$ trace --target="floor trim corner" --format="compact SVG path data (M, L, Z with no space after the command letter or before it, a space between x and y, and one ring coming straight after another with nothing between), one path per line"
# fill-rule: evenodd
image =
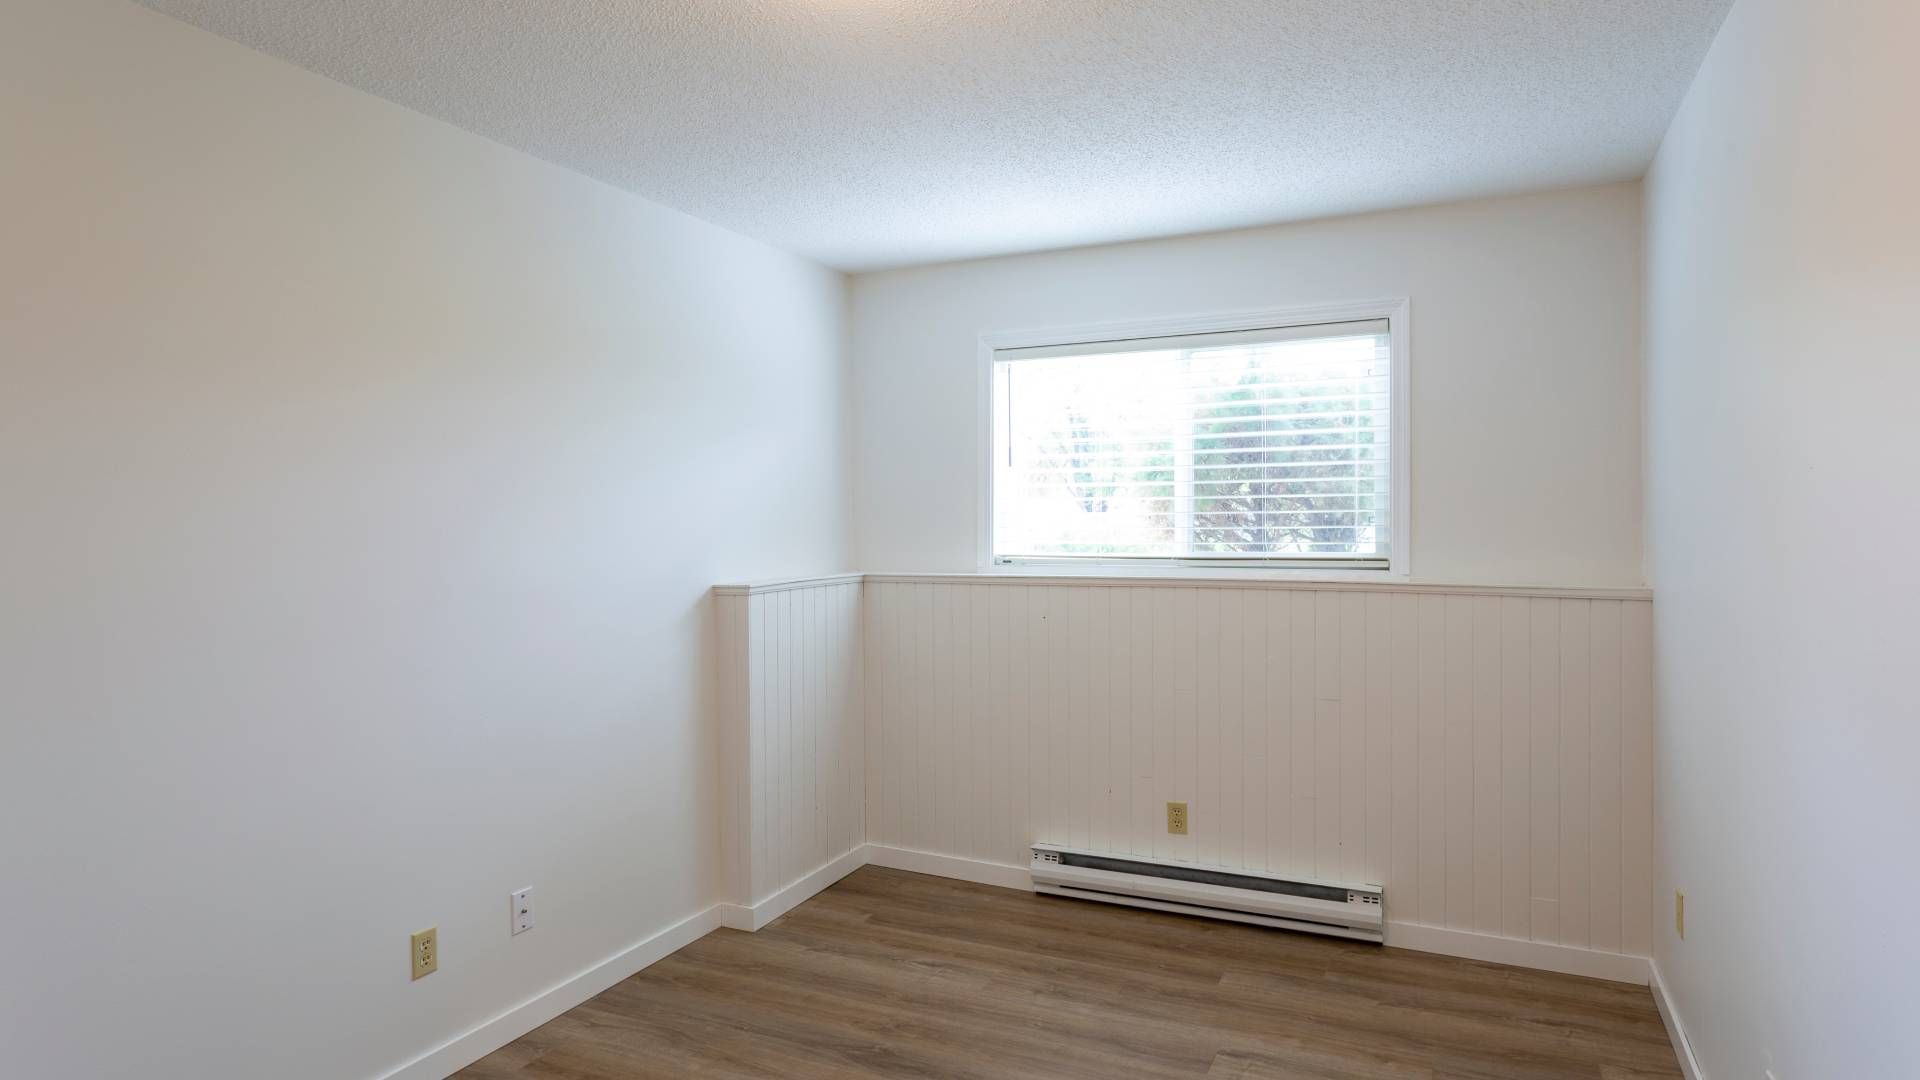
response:
M751 906L726 905L728 921L722 923L736 929L757 931L802 903L868 863L868 845L863 843L852 848Z

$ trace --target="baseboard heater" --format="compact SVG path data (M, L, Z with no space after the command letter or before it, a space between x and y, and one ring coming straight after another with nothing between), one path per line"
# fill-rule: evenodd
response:
M1035 892L1381 943L1384 939L1384 896L1381 887L1271 876L1132 856L1104 854L1045 844L1032 845L1031 874Z

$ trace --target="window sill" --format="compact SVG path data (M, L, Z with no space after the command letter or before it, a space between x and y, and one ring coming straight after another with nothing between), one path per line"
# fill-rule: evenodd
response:
M1034 561L990 565L981 568L978 574L1022 579L1049 578L1080 581L1109 579L1119 581L1143 580L1228 582L1233 581L1278 581L1387 584L1404 583L1409 579L1405 573L1389 568L1282 566L1267 567L1250 565L1214 566L1174 563L1087 562L1083 563Z
M1511 585L1412 580L1383 572L1290 570L1174 572L1170 567L1147 572L1114 573L1110 567L1097 572L1032 571L1000 567L969 573L865 573L865 582L971 585L994 584L1135 587L1202 586L1224 588L1411 593L1416 594L1527 597L1603 600L1652 600L1652 590L1642 586L1613 587L1540 585Z

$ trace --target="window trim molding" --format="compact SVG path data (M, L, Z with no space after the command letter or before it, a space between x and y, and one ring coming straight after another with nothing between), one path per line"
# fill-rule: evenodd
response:
M1411 547L1411 301L1405 297L1013 330L986 331L978 334L975 378L976 404L976 566L981 573L1063 577L1167 576L1170 570L1182 577L1294 579L1406 582L1411 578L1413 559ZM1387 569L1343 569L1302 566L1204 566L1177 560L1036 560L1028 571L1021 565L996 565L993 550L992 378L995 355L999 350L1182 335L1278 328L1370 319L1388 319L1392 357L1390 403L1392 512L1389 559Z

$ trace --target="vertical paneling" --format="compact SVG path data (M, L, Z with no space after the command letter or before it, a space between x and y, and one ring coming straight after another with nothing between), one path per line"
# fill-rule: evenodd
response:
M1560 829L1559 852L1560 942L1584 948L1590 943L1590 908L1588 900L1590 873L1590 725L1591 703L1590 655L1590 602L1583 600L1565 600L1558 603L1560 618Z
M1270 779L1270 743L1268 633L1269 620L1268 601L1272 594L1249 590L1241 595L1240 647L1242 659L1241 783L1242 824L1241 867L1252 870L1265 870L1268 858ZM1231 647L1233 637L1229 635L1222 647Z
M1422 594L1418 599L1418 756L1419 856L1415 913L1420 921L1432 925L1446 925L1446 852L1447 768L1445 716L1446 596Z
M1131 627L1129 635L1131 655L1131 769L1132 789L1127 835L1129 854L1152 855L1154 828L1155 770L1159 751L1156 718L1159 703L1152 690L1156 682L1153 649L1153 627L1157 612L1157 590L1130 590Z
M869 837L880 843L898 843L903 833L900 804L904 770L903 741L909 733L907 724L899 722L906 712L905 687L910 673L902 653L903 634L901 606L908 593L904 588L870 588L867 603L876 612L873 622L880 636L870 645L871 662L882 670L877 681L880 695L869 703L875 714L868 729L879 733L871 751L879 754L881 765L875 770L880 778L878 812L869 817Z
M1516 597L1500 597L1502 774L1501 809L1502 885L1502 935L1526 940L1531 934L1531 780L1531 722L1530 601Z
M1062 823L1068 845L1083 848L1089 845L1089 815L1095 754L1091 738L1091 693L1092 621L1090 611L1092 597L1099 590L1091 588L1062 589L1066 616L1062 629L1066 659L1063 672L1068 704L1068 729L1066 733L1066 749L1060 758L1069 775Z
M1084 767L1075 738L1073 699L1075 649L1070 610L1072 597L1085 594L1081 589L1056 586L1047 588L1046 612L1049 692L1047 717L1051 734L1048 765L1051 775L1043 790L1047 798L1049 827L1044 834L1059 844L1073 844L1072 817L1075 774L1084 775Z
M1030 799L1030 774L1035 757L1032 667L1036 651L1031 638L1029 607L1031 590L1024 586L1009 586L1007 611L1009 684L1009 810L1017 811L1009 825L1007 861L1015 866L1021 864L1020 844L1036 839L1032 832L1032 809Z
M1145 810L1144 829L1148 852L1155 857L1172 858L1171 840L1157 824L1160 804L1178 799L1177 754L1178 725L1173 644L1176 632L1174 622L1174 589L1154 588L1149 591L1153 612L1150 622L1152 638L1151 680L1148 685L1152 706L1147 729L1154 744L1151 766L1147 776L1154 793Z
M938 826L939 792L936 777L936 751L939 729L934 721L939 687L935 655L938 589L946 586L923 584L914 587L911 613L915 677L910 684L913 696L911 784L906 791L905 805L913 810L909 818L913 836L920 837L922 846L937 849L941 844L935 833Z
M1319 877L1338 880L1344 873L1341 859L1340 774L1341 745L1340 654L1341 646L1339 592L1316 592L1312 636L1315 653L1312 737L1314 747L1311 785L1314 839L1310 874Z
M1366 652L1365 594L1354 592L1339 593L1339 670L1336 725L1339 750L1339 780L1335 805L1339 816L1340 858L1334 877L1352 882L1370 879L1367 851L1367 820L1369 787L1366 772L1367 736Z
M1088 589L1087 624L1088 681L1087 692L1089 783L1083 806L1087 822L1087 846L1097 850L1116 850L1111 835L1110 797L1113 787L1111 670L1112 660L1111 588Z
M810 589L794 592L798 616L795 621L796 652L799 656L799 695L801 700L802 734L795 757L794 772L797 790L796 813L800 826L798 839L786 872L795 878L809 868L797 864L805 860L804 852L824 850L825 842L821 819L822 802L818 790L820 771L822 672L821 656L825 642L820 624L821 590Z
M1622 877L1621 816L1622 801L1621 682L1621 601L1592 601L1590 616L1589 708L1590 816L1588 827L1589 859L1589 947L1612 952L1621 950Z
M1293 761L1294 753L1294 692L1293 607L1311 603L1311 594L1276 591L1263 596L1267 612L1266 659L1268 682L1266 704L1268 754L1267 849L1264 870L1275 874L1295 870L1290 853L1293 847L1295 810Z
M730 903L754 904L864 842L886 817L887 744L904 734L904 726L888 720L914 716L888 695L889 683L906 688L897 656L886 647L895 638L886 632L899 594L890 594L865 604L858 580L824 579L800 587L716 594L721 850L725 892ZM869 807L869 776L879 779L882 792ZM880 651L869 656L869 640ZM875 752L868 754L870 730Z
M829 690L827 711L832 735L822 773L829 778L828 797L832 799L831 829L827 837L828 851L836 853L850 849L865 840L864 805L864 671L860 584L842 581L828 590L831 616L826 625L831 644L824 676Z
M860 621L859 637L856 643L862 677L861 695L857 706L863 720L861 736L862 779L860 792L849 792L849 803L864 819L854 826L865 836L878 837L884 814L882 766L885 759L881 718L884 714L884 673L888 665L872 660L874 653L883 648L886 639L881 606L877 599L863 602L862 589L854 589L850 598Z
M1365 595L1365 679L1367 743L1365 799L1367 806L1368 856L1360 880L1377 884L1386 881L1390 872L1392 845L1392 771L1391 594L1371 593Z
M1317 746L1318 709L1315 686L1322 650L1316 635L1318 616L1318 594L1302 592L1291 595L1291 640L1290 771L1291 800L1287 809L1291 835L1280 871L1302 876L1313 876L1316 872L1316 772L1319 761Z
M1622 714L1621 782L1622 952L1640 956L1650 952L1653 736L1651 604L1632 603L1622 606L1621 670Z
M1221 780L1219 766L1220 720L1219 663L1221 629L1219 615L1220 589L1195 589L1195 622L1193 634L1195 659L1195 780L1190 792L1190 815L1195 861L1210 865L1220 865L1220 835L1224 824L1221 809Z
M1106 807L1109 851L1131 852L1133 843L1131 824L1133 819L1134 750L1133 745L1134 707L1132 683L1135 660L1133 638L1133 607L1136 589L1109 589L1109 633L1110 647L1108 724L1110 747L1109 791Z
M954 815L957 808L956 789L959 780L957 764L952 754L954 714L963 692L956 677L956 642L952 626L957 607L956 590L966 587L943 584L930 587L927 614L932 694L927 704L927 732L921 761L923 781L932 795L927 813L926 832L930 849L956 853Z
M994 749L997 711L995 701L996 683L991 644L991 613L993 590L986 588L970 589L970 629L966 639L970 652L970 711L960 718L965 726L961 744L968 758L971 781L964 794L968 806L984 797L990 798L993 789ZM993 813L966 815L968 841L965 851L974 859L988 860L995 856Z
M1472 928L1485 934L1503 933L1502 902L1503 873L1501 819L1503 767L1502 754L1502 676L1501 598L1490 596L1472 597L1473 688L1471 705L1473 729L1472 804L1474 907Z
M1559 600L1537 598L1530 600L1531 717L1531 858L1532 940L1559 942L1559 826L1560 814L1559 711L1560 705Z
M879 843L1019 865L1033 840L1221 865L1386 885L1390 918L1517 938L1644 954L1649 936L1652 713L1648 601L1389 589L1243 588L1186 584L969 583L965 581L869 580L860 617L830 627L866 627L865 668L856 687L867 705L864 773L868 838ZM1165 834L1165 802L1190 803L1191 836ZM741 680L743 732L755 732L754 679ZM782 656L783 627L768 627L767 646ZM799 723L832 724L836 706ZM826 686L845 664L829 657ZM741 652L755 649L749 624Z
M1015 849L1010 809L1010 781L1014 771L1014 757L1010 742L1009 716L1011 712L1009 626L1010 620L1010 590L1003 586L987 587L986 623L987 662L990 710L987 725L990 748L987 778L980 792L992 801L986 816L987 840L981 857L988 861L1005 861Z
M1245 805L1243 779L1246 738L1244 727L1244 646L1236 637L1245 630L1244 602L1248 594L1246 590L1213 590L1217 595L1215 652L1218 669L1217 711L1219 719L1214 758L1218 777L1216 795L1215 865L1238 868L1245 866Z
M1388 916L1418 920L1420 789L1419 785L1418 686L1419 662L1418 597L1406 592L1389 595L1392 739L1391 761L1392 853L1388 881L1400 886L1388 898Z
M755 675L757 698L750 727L750 747L755 759L748 791L756 822L747 897L751 901L762 883L773 878L775 853L784 849L779 802L783 785L781 723L786 697L781 688L781 670L780 599L776 596L754 596L749 603L750 632L760 666Z
M1475 885L1476 866L1474 800L1476 790L1474 770L1474 645L1473 596L1449 596L1445 598L1444 652L1445 738L1444 802L1446 807L1446 925L1461 929L1477 928Z
M1198 733L1197 685L1198 653L1196 626L1197 589L1181 588L1173 591L1174 712L1176 732L1174 743L1174 783L1169 800L1191 802L1197 789ZM1168 836L1172 856L1183 861L1195 861L1195 835L1190 832L1184 836Z
M747 661L747 596L722 594L715 597L715 611L718 735L719 840L721 855L723 900L739 903L744 897L749 875L750 823L744 762L748 736L748 706L750 671Z

